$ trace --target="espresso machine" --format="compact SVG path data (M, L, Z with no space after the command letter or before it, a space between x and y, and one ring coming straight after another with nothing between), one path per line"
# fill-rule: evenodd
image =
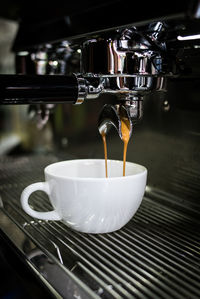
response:
M128 118L131 130L128 152L128 160L144 165L148 168L148 182L144 198L140 209L130 222L121 230L110 234L92 235L74 232L59 222L34 220L23 212L19 202L20 194L25 187L39 178L43 181L43 170L45 166L60 159L59 154L43 155L3 156L0 160L1 179L0 198L1 207L0 228L2 248L1 255L8 263L12 273L17 273L21 292L26 296L31 293L43 298L199 298L200 290L200 217L199 201L200 189L200 121L200 5L199 1L174 1L173 5L156 1L138 3L118 0L81 3L77 8L76 4L47 12L45 7L36 5L35 11L39 14L38 18L29 20L30 16L27 12L19 27L12 49L16 56L16 74L8 75L0 74L0 105L27 105L28 111L36 117L40 130L46 125L58 104L68 104L81 107L87 103L88 108L91 102L98 107L95 130L109 135L113 126L118 132L111 138L109 147L113 158L117 157L117 143L121 137L120 112ZM47 211L51 209L50 203L43 193L37 192L30 199L31 204L40 210ZM88 149L80 146L74 151L78 157L87 157ZM97 157L102 149L98 143L93 142L94 153L92 157Z

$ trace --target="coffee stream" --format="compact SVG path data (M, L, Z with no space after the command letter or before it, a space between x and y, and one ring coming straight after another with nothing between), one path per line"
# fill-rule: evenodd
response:
M122 118L121 121L121 128L122 136L122 140L124 143L123 160L123 176L125 176L126 159L127 149L130 136L130 123L128 119L129 118Z
M122 119L121 117L121 126L122 140L124 144L123 159L123 176L125 176L126 158L128 144L130 136L130 123L128 119L128 118L123 117ZM105 173L106 177L108 177L107 164L107 149L106 138L106 134L104 133L101 134L102 137L104 148L105 167Z
M108 177L107 166L107 146L106 139L106 135L104 132L101 134L102 138L104 147L104 151L105 165L105 173L106 177Z

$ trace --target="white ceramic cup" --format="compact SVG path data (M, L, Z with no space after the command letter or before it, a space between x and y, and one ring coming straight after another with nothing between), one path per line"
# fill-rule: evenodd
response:
M40 182L32 184L25 188L21 195L21 205L26 213L35 218L46 220L61 220L70 227L78 231L89 233L105 233L117 230L124 226L134 215L141 203L145 190L147 175L147 171L145 167L134 163L126 162L126 176L122 177L123 165L123 161L108 160L108 178L105 178L105 160L82 159L84 160L72 160L55 163L48 166L44 169L45 177L45 182ZM29 196L37 190L41 190L47 193L54 210L47 212L39 212L32 209L28 202Z

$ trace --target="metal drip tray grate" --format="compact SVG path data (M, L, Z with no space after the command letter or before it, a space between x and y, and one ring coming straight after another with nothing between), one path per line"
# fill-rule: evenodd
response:
M20 206L19 200L22 189L29 184L43 179L43 168L48 164L57 160L53 157L13 159L0 160L0 167L1 171L0 178L1 182L0 193L2 200L1 218L0 223L2 231L7 234L13 243L23 254L29 265L52 290L58 296L73 298L185 298L199 298L200 290L200 222L197 217L193 217L191 213L186 212L166 204L167 200L163 201L151 198L145 197L139 210L132 220L121 230L110 234L92 235L74 232L61 222L45 221L38 221L34 220L23 212ZM51 209L49 202L45 194L37 192L30 198L34 207L44 211Z

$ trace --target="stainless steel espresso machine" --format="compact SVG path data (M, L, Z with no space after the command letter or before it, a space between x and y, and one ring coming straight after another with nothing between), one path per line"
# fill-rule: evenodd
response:
M161 3L157 1L137 3L119 0L99 1L76 4L60 5L58 10L48 10L41 4L32 9L35 13L25 10L12 50L16 53L16 75L0 75L0 105L29 105L29 112L36 116L40 128L44 127L58 104L89 105L94 102L99 107L95 117L97 125L95 131L108 133L113 126L117 131L117 136L111 138L109 147L112 158L118 158L118 142L121 136L121 125L119 111L124 113L130 122L132 138L128 150L128 160L145 165L149 171L148 183L142 205L132 220L120 231L103 235L91 235L74 232L59 222L35 220L25 214L20 207L19 198L24 187L43 178L43 170L45 166L60 159L59 154L43 155L4 156L0 158L0 213L1 257L8 262L10 271L17 274L21 291L25 297L31 293L46 298L199 298L200 288L200 139L200 1L174 1L173 5L167 2ZM51 209L50 203L43 193L37 192L30 199L34 207L44 211ZM93 148L93 158L99 157L103 147L95 140L88 145ZM78 157L88 157L88 147L79 145L73 152Z

